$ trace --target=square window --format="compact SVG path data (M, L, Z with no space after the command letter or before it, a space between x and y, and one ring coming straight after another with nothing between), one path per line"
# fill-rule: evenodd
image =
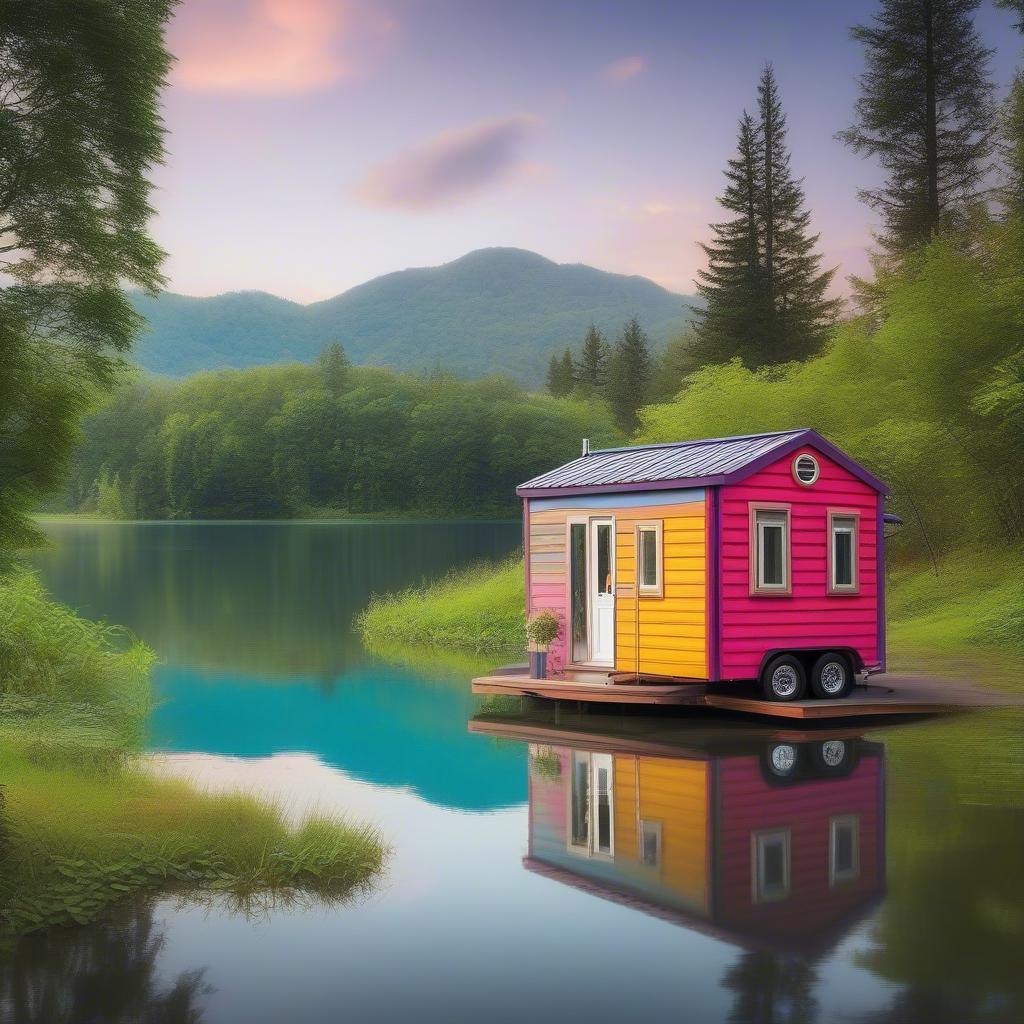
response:
M653 867L660 867L661 861L661 851L662 825L660 821L653 821L641 820L640 854L641 862L645 865Z
M652 522L638 524L636 533L638 590L642 596L663 596L662 538L662 522Z
M790 892L790 829L785 829L752 833L752 886L754 903L769 902L786 899Z
M789 508L775 508L751 507L751 592L756 593L777 593L788 594L790 590L790 514Z
M855 880L859 877L859 815L847 815L829 819L829 878L831 886Z
M857 573L858 539L858 517L853 515L837 513L829 511L829 593L855 593L859 590Z

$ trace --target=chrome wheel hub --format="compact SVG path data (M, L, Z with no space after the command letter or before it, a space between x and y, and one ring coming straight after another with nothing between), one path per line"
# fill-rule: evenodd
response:
M788 775L793 769L796 759L796 750L792 745L786 744L779 744L772 748L770 756L773 769L778 775Z
M827 693L833 694L841 691L845 685L846 673L844 666L838 662L829 662L821 669L820 680L821 688Z
M771 679L772 690L777 696L786 697L793 695L797 691L798 679L796 671L791 665L783 665L776 668L773 673Z
M845 758L846 750L846 745L844 741L840 740L831 740L825 742L822 747L821 754L824 763L829 767L834 768L839 766Z

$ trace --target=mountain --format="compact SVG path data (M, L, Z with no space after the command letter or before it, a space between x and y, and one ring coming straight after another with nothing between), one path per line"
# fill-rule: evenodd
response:
M149 371L176 376L215 368L244 367L287 360L312 361L327 342L340 340L354 363L392 366L398 370L419 371L437 366L468 376L502 373L531 386L542 383L551 354L578 344L591 321L612 338L628 317L637 316L657 348L682 329L688 319L690 298L671 293L643 277L613 274L580 264L558 264L532 252L507 247L477 250L443 266L411 269L384 275L327 300L303 306L264 292L236 292L203 299L165 292L156 298L135 294L132 301L151 325L136 347L136 362Z

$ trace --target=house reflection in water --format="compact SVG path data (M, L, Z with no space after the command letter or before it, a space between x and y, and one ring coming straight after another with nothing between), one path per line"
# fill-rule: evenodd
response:
M756 734L737 741L735 732L709 737L687 732L683 748L641 739L552 730L550 742L540 742L542 732L532 723L521 736L529 742L529 846L524 863L528 869L744 946L780 946L814 954L840 938L883 892L885 881L885 833L884 747L851 734ZM474 730L492 731L478 720Z

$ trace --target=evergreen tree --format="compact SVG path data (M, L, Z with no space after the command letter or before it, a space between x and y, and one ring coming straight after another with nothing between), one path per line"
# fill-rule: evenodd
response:
M332 396L337 397L343 392L347 381L350 369L350 362L342 345L338 342L333 342L325 347L320 354L318 360L318 367L326 389Z
M881 188L861 190L861 199L883 216L884 228L880 240L887 253L898 256L921 245L937 233L961 223L980 197L993 150L995 114L989 68L990 50L983 46L972 19L980 0L883 0L872 25L855 25L850 35L865 46L867 67L860 80L861 95L856 105L856 123L837 136L859 153L877 157L888 176Z
M607 394L617 425L626 433L633 433L639 424L638 411L646 403L651 381L652 363L647 336L635 317L625 324L621 335L616 344L610 361Z
M575 370L576 387L584 396L603 395L606 389L608 376L609 346L596 326L591 324L586 334Z
M547 388L550 394L556 397L565 397L571 394L575 386L575 367L571 351L567 347L562 357L552 356L549 365L547 379Z
M758 196L762 190L763 144L758 128L750 114L744 111L739 123L737 155L728 160L726 171L727 188L719 198L720 205L736 215L733 219L712 224L713 241L701 245L707 257L707 267L698 272L697 291L704 301L703 306L694 308L695 324L694 355L703 363L725 362L736 356L749 357L764 320L764 296L760 233L758 218Z
M724 362L738 356L750 369L806 357L820 349L837 316L839 303L825 296L835 270L820 270L821 256L817 251L818 235L809 234L810 219L800 181L792 176L786 141L786 121L771 65L763 70L758 90L759 115L757 122L745 111L740 122L737 155L729 160L726 172L727 186L719 202L737 215L733 220L711 225L715 240L703 246L708 258L708 268L699 272L698 289L706 305L696 311L697 324L693 355L702 362Z
M819 235L809 235L810 213L806 208L801 181L792 177L786 141L786 118L782 109L773 69L770 64L764 68L758 90L759 110L764 162L761 188L758 194L758 217L764 242L763 255L765 299L764 332L758 349L747 363L751 367L805 358L820 350L839 312L839 301L825 297L835 270L820 270L822 256L817 250Z
M1010 91L1004 103L999 126L1000 131L999 146L1003 167L1003 196L1006 207L1011 211L1024 212L1024 72L1018 71ZM1015 22L1015 28L1024 33L1024 0L996 0L996 6L1015 12L1019 20Z

